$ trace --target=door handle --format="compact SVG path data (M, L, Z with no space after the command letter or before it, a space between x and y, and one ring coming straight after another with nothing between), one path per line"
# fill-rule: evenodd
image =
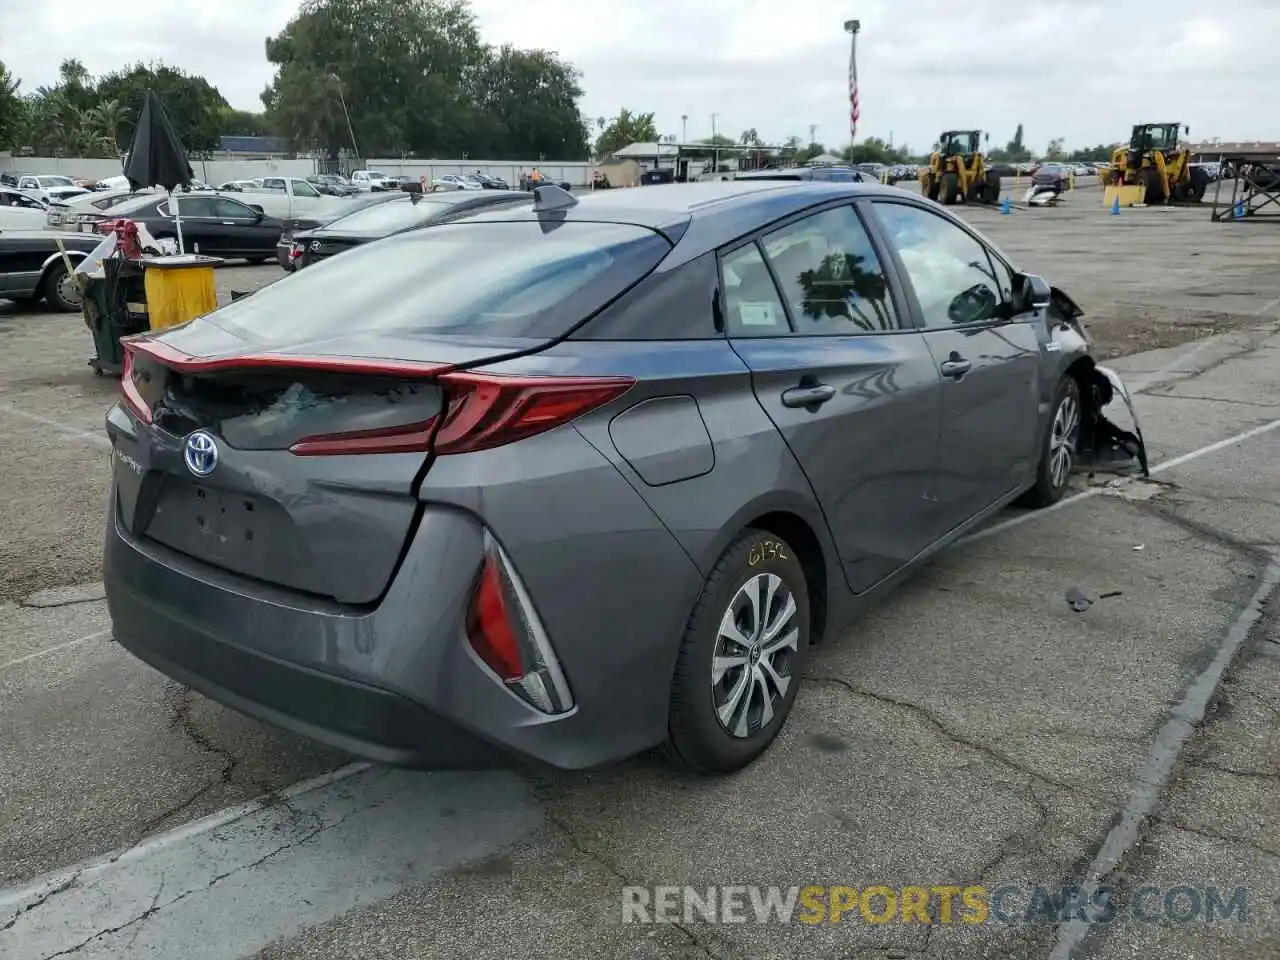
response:
M783 392L781 398L784 406L790 408L801 408L818 406L832 399L836 392L835 388L826 384L813 384L794 387Z
M944 377L956 380L960 379L972 369L972 363L968 360L954 356L940 364L940 372Z

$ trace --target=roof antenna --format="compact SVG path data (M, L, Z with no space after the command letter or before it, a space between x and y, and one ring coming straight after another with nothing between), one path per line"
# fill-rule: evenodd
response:
M557 185L549 184L534 187L534 212L548 212L567 209L578 204L579 200L567 191Z

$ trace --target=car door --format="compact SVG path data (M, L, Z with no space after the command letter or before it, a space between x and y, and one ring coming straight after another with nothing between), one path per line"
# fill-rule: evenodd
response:
M187 194L175 194L177 214L180 218L184 245L188 253L200 252L206 254L216 255L222 252L219 248L219 236L215 228L216 220L212 197ZM177 235L173 219L175 207L174 199L158 204L158 211L168 217L170 226L165 231L171 230Z
M229 198L218 197L213 199L213 205L217 220L216 226L220 233L221 252L227 255L274 256L281 231L277 222L258 215L258 212L248 205Z
M919 524L935 459L934 447L940 420L940 376L922 337L897 297L854 207L848 202L805 215L721 255L724 319L731 345L751 370L754 392L805 472L827 520L850 589L862 593L907 562L929 544L928 531Z
M870 204L909 296L929 350L942 376L942 423L938 439L937 514L940 535L1020 488L1033 470L1038 428L1038 382L1041 348L1035 327L1036 313L1012 315L1013 272L985 243L955 220L916 202L878 199Z

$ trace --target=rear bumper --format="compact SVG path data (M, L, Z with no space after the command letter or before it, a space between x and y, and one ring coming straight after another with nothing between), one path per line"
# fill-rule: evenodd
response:
M389 610L354 616L318 602L299 604L297 596L250 584L155 544L136 541L121 527L113 490L104 561L104 579L115 639L125 648L166 675L233 709L350 753L383 763L440 768L481 768L510 765L520 753L447 716L453 705L466 700L498 701L489 713L496 726L545 719L493 682L459 644L442 643L443 619L412 630ZM420 691L433 688L442 692L435 703L423 702Z
M426 504L389 590L374 608L352 608L250 580L130 534L121 521L113 486L106 528L104 579L115 639L161 672L243 713L369 759L403 765L454 768L491 766L533 761L568 770L609 764L647 749L665 738L672 671L681 629L703 580L681 547L617 471L572 430L531 438L526 451L504 448L466 456L485 459L487 467L461 457L432 469L434 501ZM522 577L573 693L575 706L563 715L543 714L496 680L465 640L466 613L484 554L486 528L501 538ZM496 478L485 486L485 524L462 502L473 499L477 469ZM578 500L567 497L560 476L529 476L528 463L563 464ZM453 475L468 485L452 487Z

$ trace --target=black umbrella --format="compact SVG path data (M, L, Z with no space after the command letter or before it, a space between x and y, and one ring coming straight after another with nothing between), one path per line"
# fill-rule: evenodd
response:
M190 183L194 176L186 151L161 100L154 92L148 91L144 105L139 116L123 172L134 191L159 185L169 191Z
M187 185L195 178L186 151L160 98L152 91L148 91L142 110L138 118L132 142L125 161L123 172L133 191L155 186L163 187L172 194L176 188ZM176 201L173 205L180 252L183 247L181 228Z

